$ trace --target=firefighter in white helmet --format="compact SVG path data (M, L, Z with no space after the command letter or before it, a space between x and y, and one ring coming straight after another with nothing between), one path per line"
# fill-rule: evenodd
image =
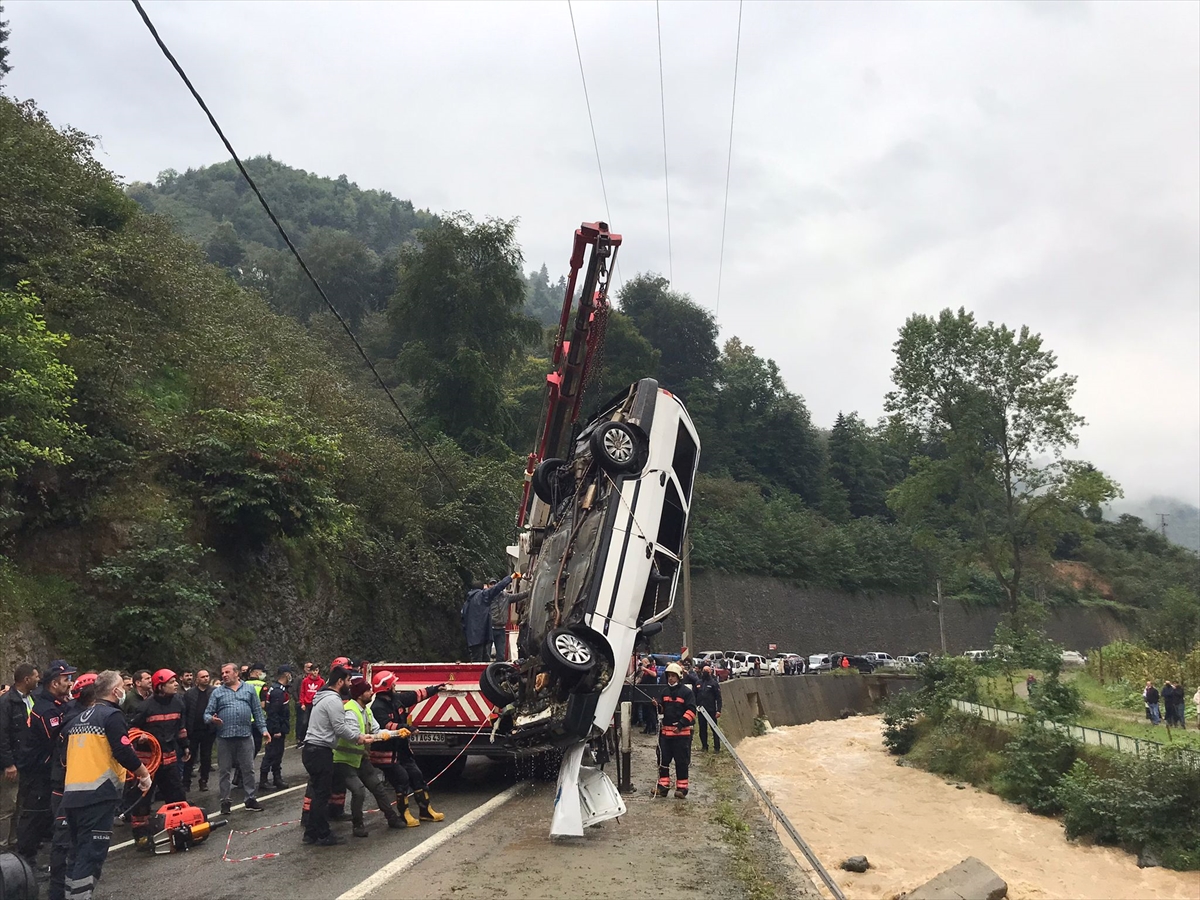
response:
M659 702L662 712L658 749L659 763L659 776L655 791L655 797L667 797L671 786L671 762L675 763L675 798L685 799L689 790L689 770L693 729L697 713L696 704L691 688L682 682L684 671L679 662L672 662L666 668L667 685Z

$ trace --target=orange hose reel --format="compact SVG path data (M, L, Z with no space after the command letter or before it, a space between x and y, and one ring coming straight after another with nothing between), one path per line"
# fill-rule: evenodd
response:
M151 777L155 775L161 764L163 755L160 743L153 735L141 729L133 728L129 730L128 735L131 745L139 759L146 767ZM136 778L133 771L128 771L127 780L133 782Z

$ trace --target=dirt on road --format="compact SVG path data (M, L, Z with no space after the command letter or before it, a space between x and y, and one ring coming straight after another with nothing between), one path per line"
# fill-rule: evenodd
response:
M764 736L747 739L738 746L738 753L836 878L848 897L888 900L918 886L968 856L978 857L1007 881L1013 900L1120 898L1191 900L1200 899L1200 873L1138 868L1134 856L1119 849L1068 843L1059 820L1032 814L968 784L963 790L933 774L902 766L882 747L879 717L854 718L778 728ZM838 863L850 855L866 855L873 867L861 875L837 870Z
M691 777L692 791L686 800L650 798L650 791L656 781L655 738L636 733L631 781L638 792L626 796L627 815L586 830L583 838L550 840L548 833L555 788L553 782L533 785L453 840L369 895L380 900L424 900L433 896L470 900L588 898L592 900L646 900L650 898L746 900L784 900L819 897L766 821L727 754L717 759L695 747Z

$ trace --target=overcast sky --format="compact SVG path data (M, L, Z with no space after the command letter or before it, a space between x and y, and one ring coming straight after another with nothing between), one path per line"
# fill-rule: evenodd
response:
M908 315L964 305L982 319L1032 327L1079 380L1076 407L1088 420L1078 453L1117 478L1131 499L1164 493L1200 504L1200 3L821 3L747 2L744 7L720 320L723 338L737 335L774 360L824 428L840 410L880 415L897 331ZM291 165L391 192L421 207L518 218L528 269L547 263L554 277L565 271L572 231L580 221L606 218L624 237L620 274L658 270L701 304L715 309L738 3L663 2L661 9L673 254L668 254L655 4L578 2L574 9L610 207L606 214L566 2L535 3L147 3L148 12L243 156L269 153ZM225 152L127 2L9 2L12 96L35 99L54 120L100 136L100 159L126 182L221 161Z

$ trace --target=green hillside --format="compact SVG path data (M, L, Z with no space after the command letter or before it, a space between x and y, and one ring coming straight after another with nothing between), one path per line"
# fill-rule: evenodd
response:
M561 302L562 282L544 268L528 273L510 221L418 212L411 203L259 158L250 168L435 457L426 458L226 163L123 188L92 158L90 138L53 128L35 106L0 101L0 614L33 623L81 664L143 663L147 646L175 661L215 650L453 659L461 651L456 611L466 582L502 567L524 464L539 425L550 324ZM694 503L693 565L855 591L926 596L939 576L948 595L975 604L1097 603L1139 618L1151 634L1197 606L1197 559L1134 520L1104 521L1100 513L1116 486L1085 462L1041 465L1045 444L1014 442L1013 423L1034 422L1037 440L1068 449L1077 425L1069 409L1073 386L1035 335L977 322L965 312L911 318L901 329L888 419L870 424L851 412L818 424L772 362L735 337L719 345L714 317L652 272L627 281L605 326L603 349L589 376L585 413L632 379L652 374L687 401L705 445ZM1010 409L988 385L1022 378L1037 403ZM933 404L926 369L953 369L957 392Z

